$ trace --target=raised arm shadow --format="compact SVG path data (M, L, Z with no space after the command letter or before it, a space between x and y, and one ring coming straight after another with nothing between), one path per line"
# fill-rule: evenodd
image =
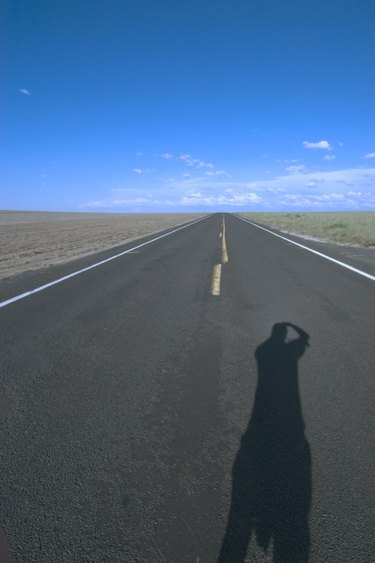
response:
M303 329L290 323L283 322L274 325L270 337L257 348L255 353L258 369L258 381L253 408L248 426L241 440L241 444L233 465L232 478L232 496L226 531L219 556L219 563L241 563L245 561L252 534L258 544L265 552L273 541L273 561L279 563L300 563L309 561L309 532L308 519L311 501L311 458L309 445L305 437L298 381L298 361L308 346L309 336ZM289 333L294 333L298 337L288 340Z

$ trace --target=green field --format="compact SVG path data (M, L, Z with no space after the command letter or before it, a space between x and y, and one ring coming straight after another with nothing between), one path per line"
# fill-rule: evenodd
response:
M259 212L257 213L239 213L238 215L242 216L259 224L272 227L288 233L293 233L316 237L323 240L346 244L355 244L368 247L375 246L375 212L310 212L302 213L296 212L286 213L282 212L266 213Z

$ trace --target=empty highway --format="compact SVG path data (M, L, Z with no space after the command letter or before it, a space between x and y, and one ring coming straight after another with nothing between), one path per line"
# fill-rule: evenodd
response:
M375 264L365 267L354 257L345 261L339 248L273 234L231 214L214 214L190 224L73 262L0 282L1 384L0 407L0 514L3 532L2 561L8 548L15 562L83 561L194 563L261 561L292 562L367 562L375 560L374 469Z

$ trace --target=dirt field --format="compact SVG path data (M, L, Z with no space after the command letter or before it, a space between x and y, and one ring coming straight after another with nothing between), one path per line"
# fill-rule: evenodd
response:
M276 228L286 233L302 235L306 238L315 238L323 242L333 242L346 245L356 245L366 247L375 247L375 212L294 212L290 213L280 212L269 213L265 212L251 213L240 213L240 215L250 220L272 227Z
M18 273L68 261L78 257L121 244L130 240L196 219L204 214L122 214L88 213L32 212L6 211L0 211L0 278L7 277Z

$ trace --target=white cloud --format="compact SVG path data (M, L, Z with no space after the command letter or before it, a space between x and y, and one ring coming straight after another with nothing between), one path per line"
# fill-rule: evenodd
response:
M136 151L136 156L140 157L144 156L144 153L140 151L138 151L137 153Z
M290 172L296 174L306 173L306 167L303 165L293 165L288 167L284 170L287 172Z
M226 172L223 170L220 170L216 171L212 171L206 172L206 174L205 175L209 177L222 178L227 176Z
M149 168L143 169L139 168L135 168L131 170L133 171L132 172L139 175L143 174L147 174L148 175L154 173L152 172L154 171Z
M208 163L199 159L195 159L189 154L183 154L178 158L188 166L192 167L201 168L206 168L213 169L214 165L213 164L208 162Z
M180 204L184 206L192 206L190 205L205 207L217 207L226 206L240 208L243 206L258 204L262 202L262 198L257 194L252 192L242 193L232 193L228 191L224 193L204 195L195 193L188 194L183 196L180 201Z
M328 194L323 194L319 196L314 196L317 201L339 201L344 199L344 194L334 193L330 193Z
M325 155L323 158L323 160L327 161L331 161L335 159L337 157L334 155Z
M184 178L164 180L160 177L148 185L139 186L137 182L126 188L119 188L111 190L107 198L98 197L82 206L88 208L110 208L127 211L169 211L189 208L199 210L233 209L280 210L319 210L323 211L354 210L375 210L375 194L373 188L375 184L375 167L327 171L287 174L272 178L253 181L234 181L203 175L198 178L193 175Z
M81 206L81 208L85 207L90 208L112 208L128 206L130 207L149 208L156 207L160 205L167 206L174 202L166 200L159 200L154 198L146 197L128 197L128 198L105 200L98 200L90 202L85 205Z
M375 158L375 153L369 153L365 155L364 158L368 159L371 158Z
M23 94L23 95L30 96L31 96L31 94L29 90L25 89L21 88L23 89L19 89L19 92Z
M273 205L281 204L284 208L291 208L325 210L348 210L375 209L375 194L370 191L371 183L375 183L375 168L363 169L358 168L325 172L315 172L304 175L295 175L276 178L270 182L286 187L283 194L273 201ZM271 184L269 182L258 183L258 187ZM314 188L314 192L307 192L309 188ZM349 192L347 186L352 188Z
M160 155L162 159L169 160L173 159L173 154L167 152L165 153L164 153Z
M310 149L320 149L331 150L332 148L328 141L324 140L321 141L315 142L304 141L303 143L302 143L305 148Z

